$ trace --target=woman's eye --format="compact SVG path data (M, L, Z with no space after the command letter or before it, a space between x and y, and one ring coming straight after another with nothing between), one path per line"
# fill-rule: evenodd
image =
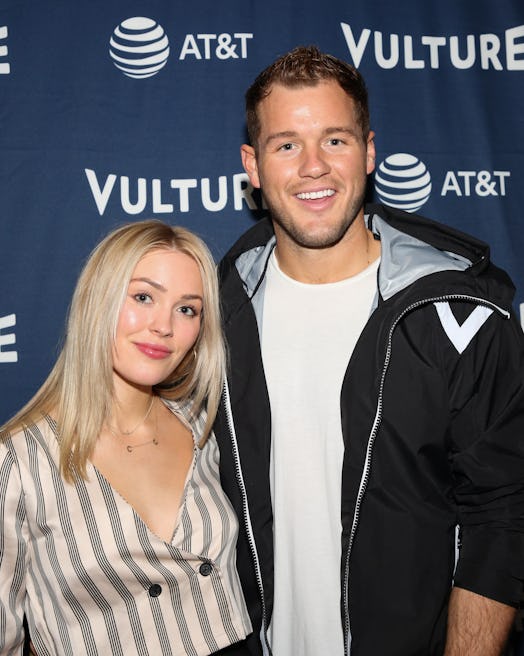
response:
M134 295L134 299L139 303L148 303L152 302L151 296L149 294L145 293L138 293Z
M198 314L196 308L189 306L182 306L178 309L183 315L188 316L197 316Z

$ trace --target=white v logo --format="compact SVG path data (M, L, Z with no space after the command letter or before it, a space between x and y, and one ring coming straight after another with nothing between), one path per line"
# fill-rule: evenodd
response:
M450 306L448 302L438 302L434 303L443 328L452 343L461 355L466 348L485 322L493 312L493 310L484 306L477 306L471 313L461 326L459 325L451 310Z

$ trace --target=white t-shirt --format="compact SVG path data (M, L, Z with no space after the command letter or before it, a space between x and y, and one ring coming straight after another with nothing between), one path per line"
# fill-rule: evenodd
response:
M378 259L357 275L339 282L326 284L304 284L289 278L279 269L274 252L268 267L263 311L262 334L262 353L271 406L272 422L271 487L274 516L275 580L274 607L270 635L275 656L296 656L343 655L343 634L340 617L341 509L341 471L344 450L340 414L340 391L347 365L355 345L370 314L376 290Z

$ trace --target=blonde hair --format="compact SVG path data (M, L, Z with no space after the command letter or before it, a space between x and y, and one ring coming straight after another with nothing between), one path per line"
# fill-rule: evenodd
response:
M80 274L69 309L66 334L61 352L49 376L31 400L10 420L2 427L2 433L11 433L41 418L43 414L53 412L58 426L61 475L70 482L75 474L86 478L86 466L104 423L110 415L113 399L112 350L118 319L134 269L143 256L153 250L162 249L178 251L190 256L199 266L203 287L203 308L200 331L194 347L165 381L154 387L155 393L170 400L190 400L193 416L204 410L208 413L201 441L202 446L211 430L218 408L225 372L225 348L222 334L216 268L212 255L202 240L189 230L153 219L123 225L113 231L95 247Z

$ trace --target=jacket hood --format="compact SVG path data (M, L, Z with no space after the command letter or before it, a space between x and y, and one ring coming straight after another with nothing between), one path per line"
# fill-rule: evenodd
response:
M379 204L371 204L365 207L368 226L378 236L383 244L381 266L379 274L379 288L383 298L389 298L418 279L423 279L427 291L442 292L443 285L452 290L457 282L473 295L478 295L508 310L512 304L515 288L508 274L491 262L489 245L473 236L436 221ZM451 272L466 272L458 280ZM435 273L445 273L430 281L429 276Z

